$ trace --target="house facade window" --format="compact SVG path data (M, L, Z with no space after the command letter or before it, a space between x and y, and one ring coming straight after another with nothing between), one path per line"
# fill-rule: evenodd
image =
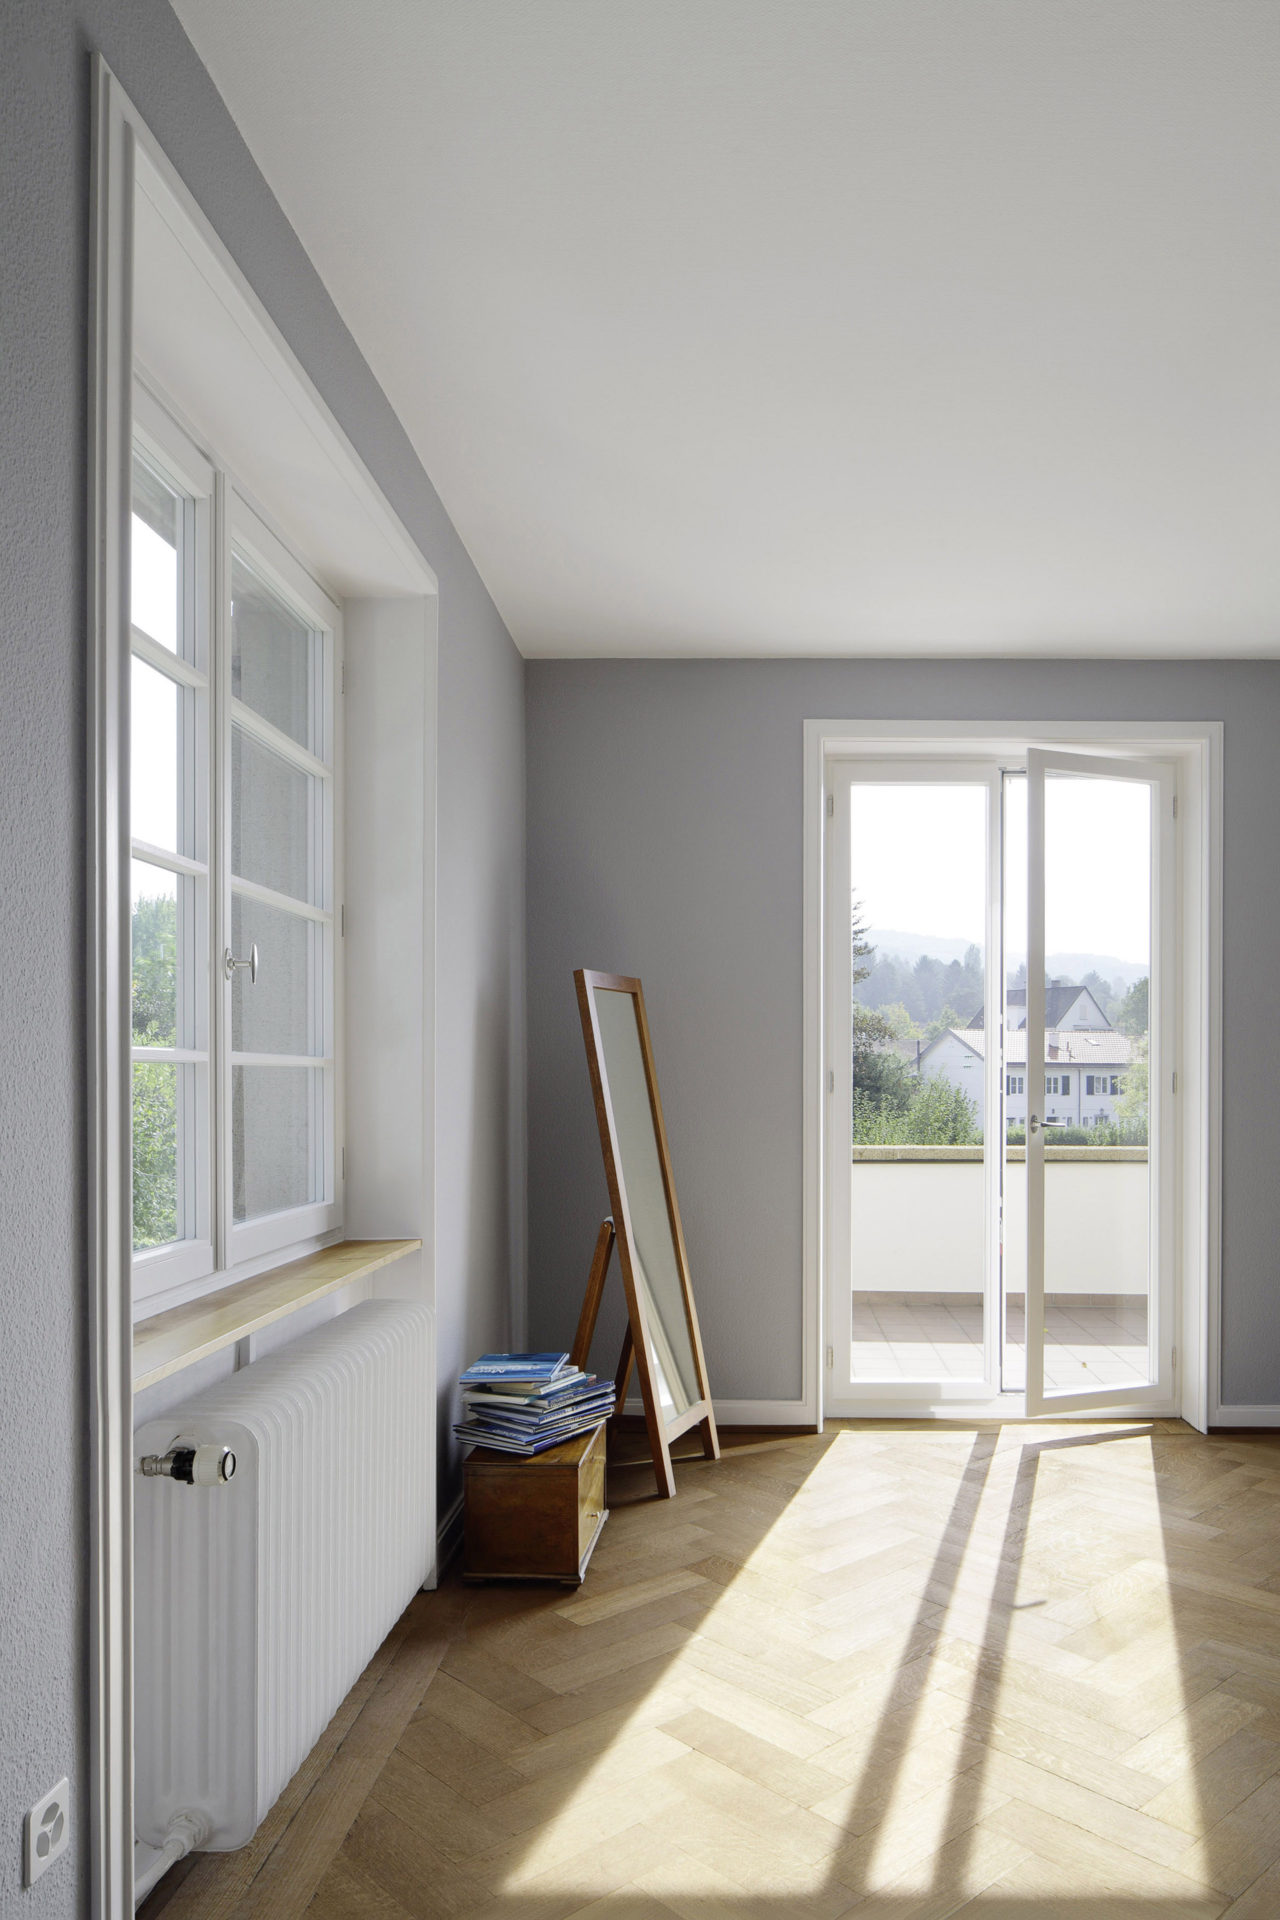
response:
M169 1301L247 1263L311 1240L341 1225L341 1065L339 1055L340 609L241 496L234 484L142 389L135 438L131 553L132 1121L135 1302Z

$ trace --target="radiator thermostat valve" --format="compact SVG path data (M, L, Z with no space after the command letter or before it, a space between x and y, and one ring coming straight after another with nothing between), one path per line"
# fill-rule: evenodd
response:
M164 1455L144 1455L139 1462L139 1472L146 1477L167 1477L194 1486L216 1486L229 1481L236 1471L236 1456L231 1448L216 1444L191 1445L178 1442Z

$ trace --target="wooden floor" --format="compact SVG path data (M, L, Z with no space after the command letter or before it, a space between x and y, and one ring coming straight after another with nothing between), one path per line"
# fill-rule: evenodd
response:
M657 1503L645 1472L611 1474L612 1515L583 1590L449 1586L414 1601L249 1849L182 1863L146 1903L145 1919L451 1916L479 1920L933 1920L961 1914L1044 1920L1276 1920L1280 1913L1280 1436L1200 1437L1175 1422L1087 1427L841 1425L819 1437L762 1440L678 1469L678 1498Z

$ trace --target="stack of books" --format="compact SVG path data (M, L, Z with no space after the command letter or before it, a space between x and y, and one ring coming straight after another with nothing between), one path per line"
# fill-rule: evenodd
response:
M461 1375L466 1417L453 1430L464 1443L486 1446L521 1455L535 1455L592 1429L613 1413L615 1385L569 1365L568 1353L486 1353Z

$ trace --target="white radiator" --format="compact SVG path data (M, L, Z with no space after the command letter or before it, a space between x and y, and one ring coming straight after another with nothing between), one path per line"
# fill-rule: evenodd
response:
M236 1453L236 1472L224 1486L196 1487L164 1479L135 1478L135 1785L137 1836L158 1847L175 1813L194 1812L207 1822L216 1851L244 1845L308 1753L353 1682L430 1571L434 1536L432 1471L435 1401L430 1312L421 1305L373 1300L359 1305L136 1431L135 1454L166 1453L176 1440L229 1445Z

